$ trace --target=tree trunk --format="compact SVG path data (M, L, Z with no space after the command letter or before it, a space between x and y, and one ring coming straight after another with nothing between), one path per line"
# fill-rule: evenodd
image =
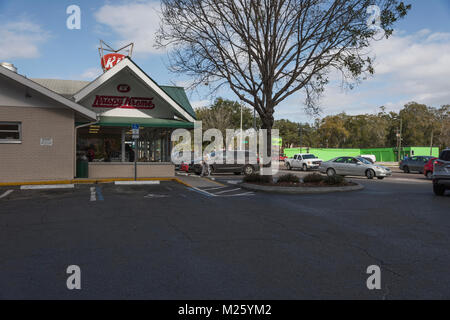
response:
M268 130L267 131L267 139L266 154L269 159L268 163L263 163L263 167L265 168L269 168L271 167L272 145L272 128L274 123L274 119L273 116L268 116L263 119L262 120L262 129ZM270 180L273 180L273 176L274 175L270 174Z

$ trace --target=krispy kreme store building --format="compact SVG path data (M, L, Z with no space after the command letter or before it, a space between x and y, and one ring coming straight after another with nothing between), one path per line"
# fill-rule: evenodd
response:
M29 143L43 153L48 152L55 154L59 152L71 153L64 158L73 160L62 163L61 173L55 175L44 170L42 175L27 173L17 174L22 171L17 168L15 177L7 177L6 168L2 179L2 169L0 169L0 182L72 178L133 178L135 173L135 161L138 178L167 177L175 176L175 169L171 159L171 135L174 130L181 128L190 129L194 128L195 114L183 88L159 85L141 69L128 57L123 56L114 62L108 61L104 73L92 82L50 79L29 79L4 69L0 70L12 79L4 85L17 85L12 80L21 80L21 90L43 99L54 98L54 104L67 112L72 120L65 121L65 127L69 122L71 127L62 135L51 127L60 127L61 123L42 123L49 130L45 134L34 132L21 113L14 117L10 112L19 110L0 94L0 128L17 129L20 133L5 133L0 135L0 158L4 157L4 163L14 166L14 155L6 156L8 152L24 155L34 151L27 147ZM44 167L37 155L25 163L26 166L39 168ZM25 93L23 107L35 107ZM40 106L32 111L41 113L46 106ZM53 158L49 155L42 160L47 163ZM54 112L49 109L44 112Z

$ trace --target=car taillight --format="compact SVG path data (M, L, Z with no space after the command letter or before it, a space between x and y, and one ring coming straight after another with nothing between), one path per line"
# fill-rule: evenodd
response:
M444 166L445 164L445 163L438 160L436 160L434 164L436 166Z

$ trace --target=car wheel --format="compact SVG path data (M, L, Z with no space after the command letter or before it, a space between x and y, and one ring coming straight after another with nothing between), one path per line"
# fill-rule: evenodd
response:
M286 165L287 170L290 170L288 171L292 170L292 168L290 164L288 162Z
M403 169L404 173L408 173L406 174L410 173L409 167L407 166L406 165Z
M302 170L306 172L308 169L306 164L303 164L302 169Z
M429 170L426 174L427 179L431 180L433 175L434 174L430 171Z
M254 173L254 169L253 166L249 165L247 165L243 168L245 169L243 170L245 175L248 176L253 174Z
M336 171L332 168L328 168L326 172L328 177L332 177L336 175Z
M375 176L375 172L372 170L370 169L366 171L366 177L370 180L372 180Z
M383 180L385 178L383 177L377 177L378 180Z
M437 184L439 183L434 183L433 185L433 189L434 193L438 196L443 196L445 193L445 186L443 185Z

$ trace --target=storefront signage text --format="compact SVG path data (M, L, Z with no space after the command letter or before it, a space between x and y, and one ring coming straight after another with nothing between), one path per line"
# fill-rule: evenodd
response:
M153 102L153 98L132 97L120 96L109 96L97 95L92 106L94 108L114 108L137 109L144 109L151 110L155 108L155 104Z
M110 53L112 54L108 54L102 57L101 62L102 68L107 71L113 67L125 58L125 56L121 54L115 53Z

